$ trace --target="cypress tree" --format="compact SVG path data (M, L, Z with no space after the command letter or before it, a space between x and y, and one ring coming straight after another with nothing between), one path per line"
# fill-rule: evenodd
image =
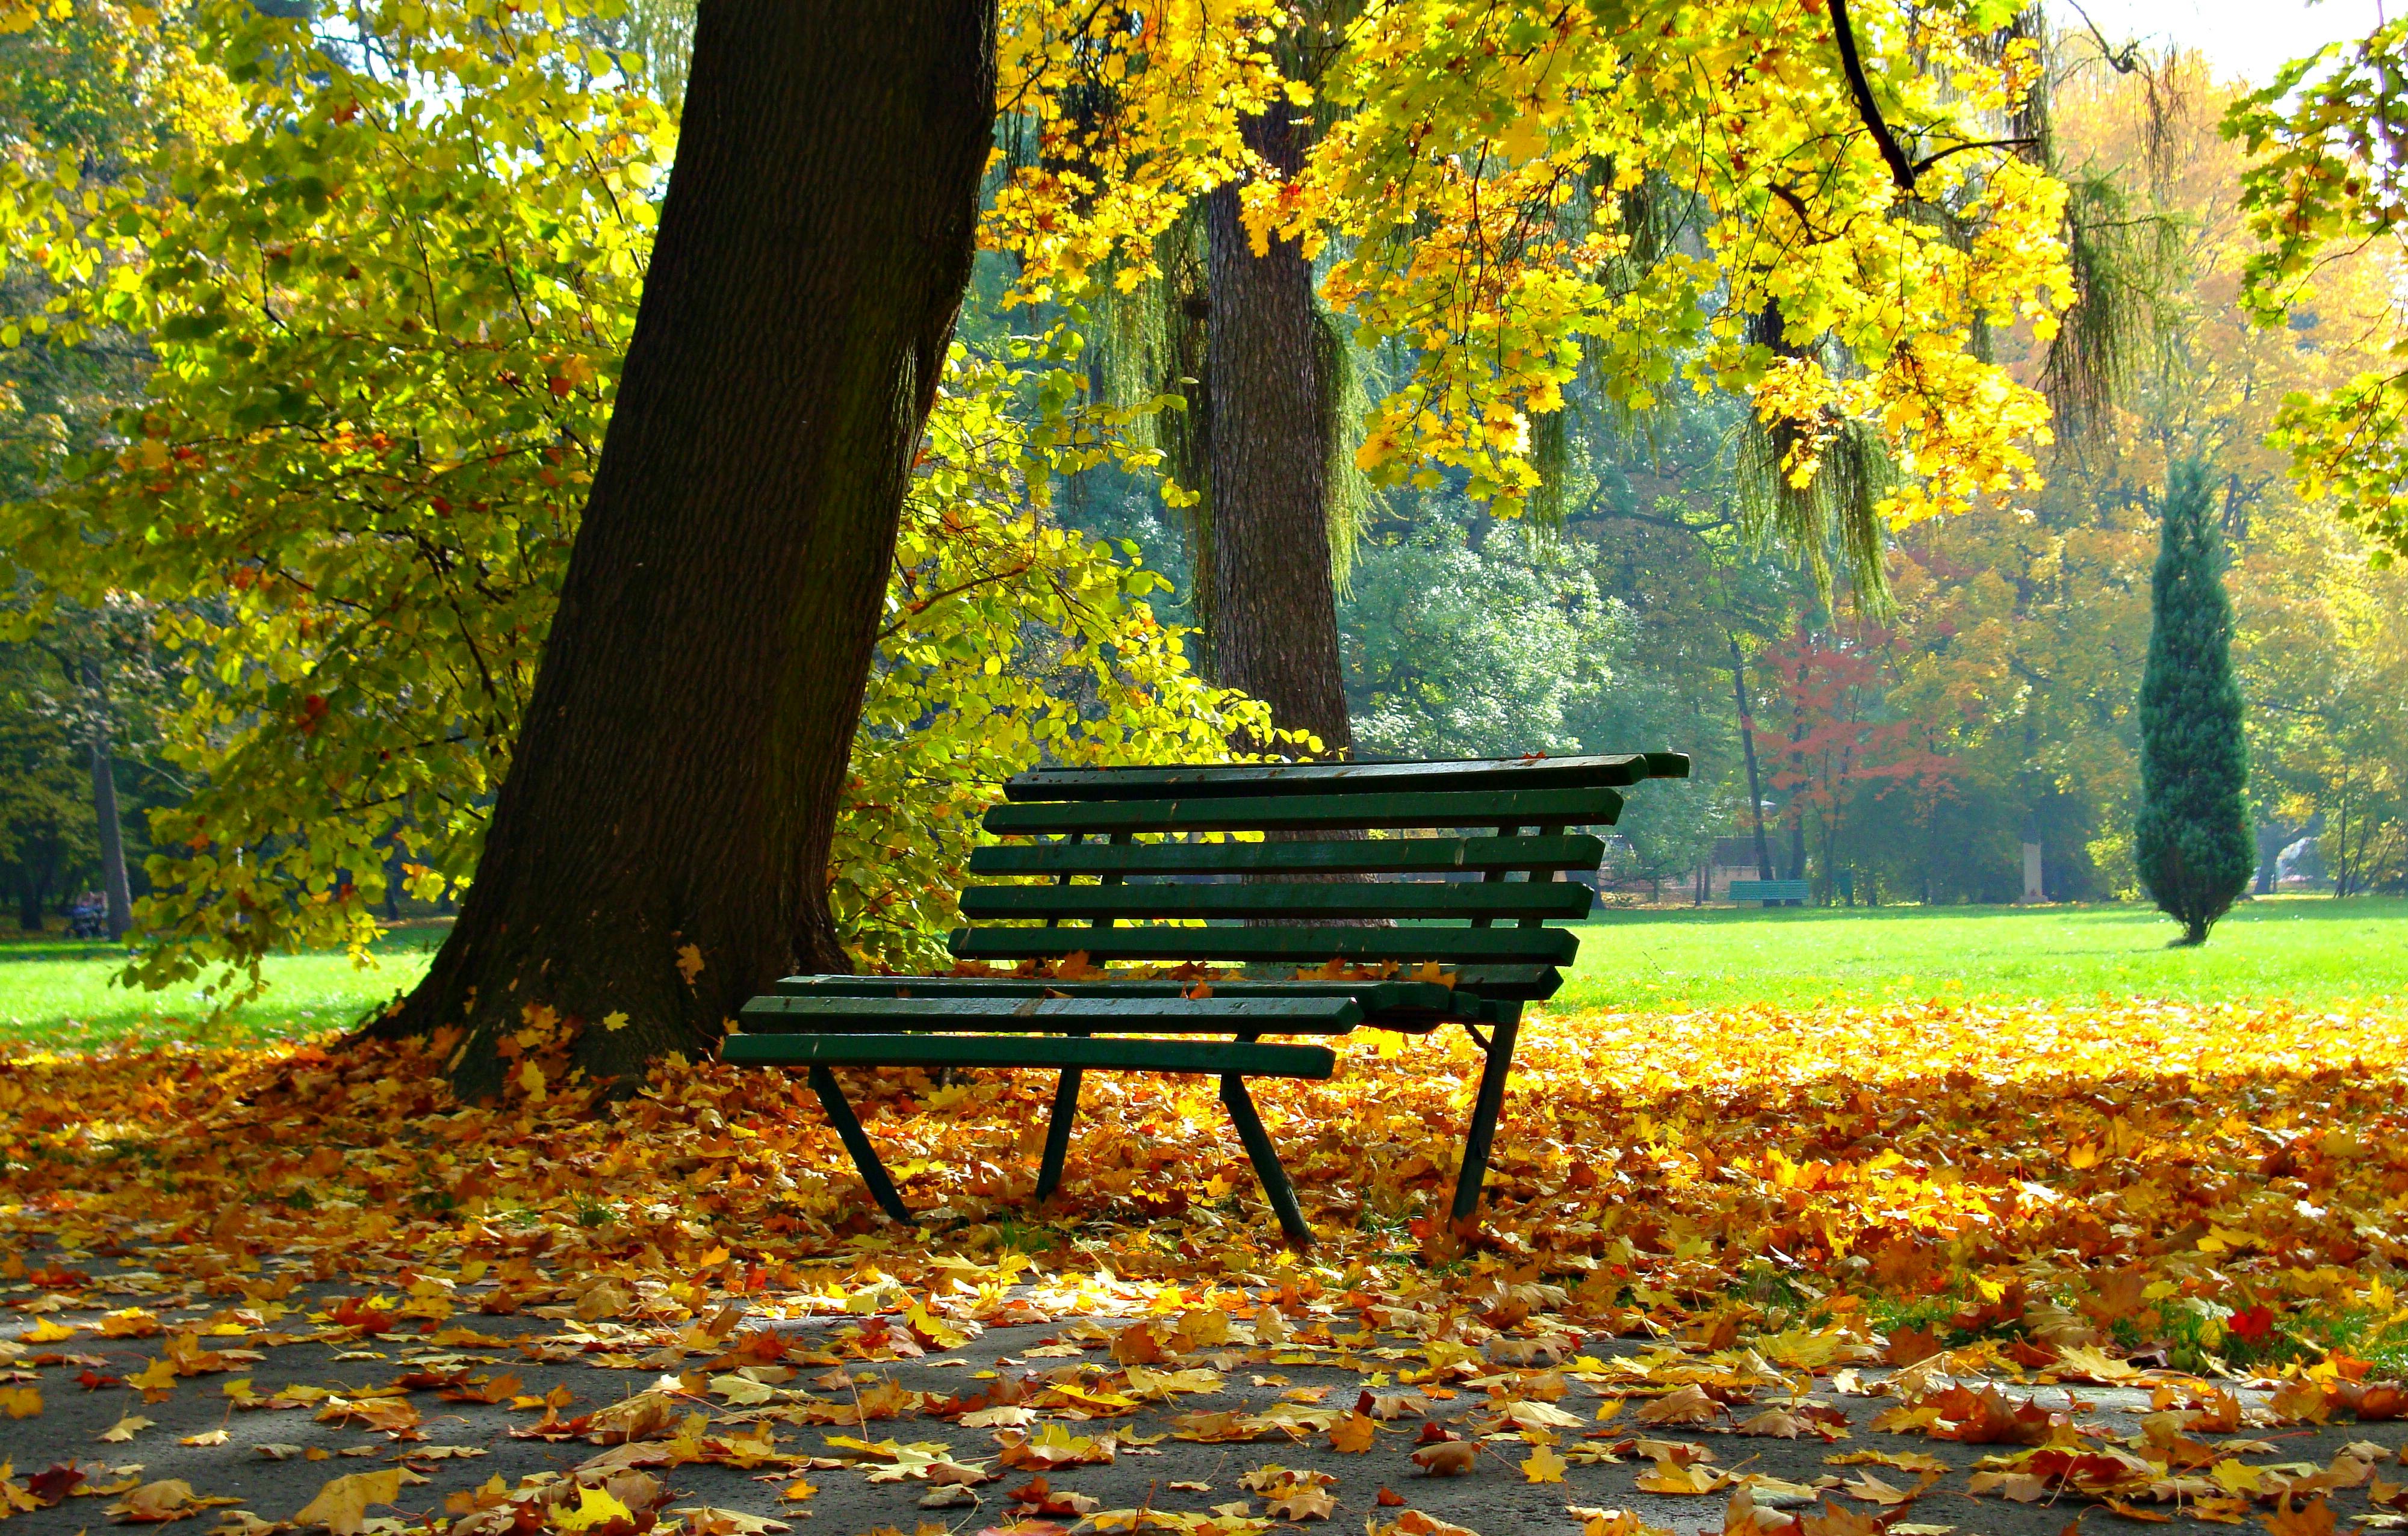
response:
M2231 611L2223 582L2224 552L2213 521L2213 496L2205 466L2195 460L2172 465L2162 510L2161 545L2152 581L2153 627L2140 696L2142 805L2136 827L2136 860L2142 883L2161 909L2185 926L2180 944L2198 945L2251 882L2255 855L2243 798L2247 772L2242 700L2229 660Z

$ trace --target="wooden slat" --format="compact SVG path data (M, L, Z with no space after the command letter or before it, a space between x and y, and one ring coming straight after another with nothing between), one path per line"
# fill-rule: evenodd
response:
M956 930L951 940L954 955L980 960L1050 958L1083 951L1095 960L1291 961L1309 968L1335 958L1350 961L1570 963L1577 955L1578 940L1571 932L1555 928L1474 929L1446 926L1390 927L1209 926L1142 926L1099 930L996 927Z
M1487 998L1534 1001L1551 998L1563 983L1561 974L1554 966L1502 965L1466 965L1457 969L1456 990Z
M1377 883L1152 883L1054 886L1034 885L973 887L961 894L961 912L969 920L1052 919L1306 918L1397 920L1466 918L1572 919L1587 915L1594 894L1589 886L1574 883L1511 883L1391 882Z
M1188 874L1245 873L1389 874L1481 872L1494 868L1541 871L1597 868L1603 857L1604 842L1594 836L1560 837L1369 839L1349 838L1310 842L1133 843L1047 842L988 845L973 851L968 868L973 875Z
M752 998L740 1011L746 1032L943 1032L985 1030L1010 1033L1077 1032L1163 1032L1178 1034L1344 1034L1360 1025L1365 1012L1355 999L1343 996L1166 998L1119 997L1091 993L1081 998L766 996Z
M1126 979L1097 982L1059 981L1048 978L813 975L784 978L773 984L774 995L795 997L824 996L859 998L976 997L1008 998L1052 996L1172 998L1187 997L1198 983L1180 979ZM1442 983L1398 980L1309 982L1230 977L1211 982L1214 998L1336 997L1353 998L1368 1016L1383 1010L1410 1008L1442 1009L1452 1001L1453 990Z
M1006 804L991 808L983 821L987 831L1000 835L1259 830L1326 831L1383 828L1531 825L1612 825L1617 818L1624 800L1609 788L1449 793L1379 793Z
M1015 776L1005 783L1005 797L1014 801L1081 800L1332 793L1603 787L1621 787L1651 778L1687 777L1689 759L1678 754L1630 754L1591 756L1291 765L1197 765L1087 769L1039 769Z
M898 1034L738 1034L727 1037L722 1044L722 1059L738 1064L792 1066L876 1066L1070 1068L1327 1079L1335 1073L1335 1053L1324 1046L1153 1040Z

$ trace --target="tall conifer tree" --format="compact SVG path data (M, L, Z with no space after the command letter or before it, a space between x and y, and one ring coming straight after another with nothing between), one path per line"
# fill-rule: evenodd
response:
M2243 799L2247 773L2242 700L2229 658L2231 610L2223 583L2224 551L2213 520L2213 496L2204 463L2192 459L2172 466L2163 507L2160 552L2152 581L2153 626L2140 696L2142 806L2136 828L2136 860L2142 883L2162 910L2184 925L2183 944L2198 944L2249 884L2255 859Z

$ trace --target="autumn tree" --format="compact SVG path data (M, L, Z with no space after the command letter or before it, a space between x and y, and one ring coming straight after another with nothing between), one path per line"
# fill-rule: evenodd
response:
M2223 586L2224 552L2214 524L2214 499L2204 466L2189 460L2175 465L2163 498L2161 545L2151 586L2153 624L2140 696L2142 807L2135 831L2136 861L2143 886L2163 911L2184 925L2181 943L2197 945L2246 888L2256 863L2243 800L2247 776L2242 698L2230 664L2231 610Z
M2285 65L2264 88L2230 103L2222 128L2249 157L2239 201L2252 233L2263 243L2243 271L2243 301L2254 321L2269 328L2316 321L2324 272L2337 251L2371 249L2396 258L2408 230L2408 167L2396 149L2408 130L2408 108L2397 87L2408 59L2408 19L2390 21L2356 42L2331 45ZM2408 551L2408 332L2395 323L2381 347L2352 374L2285 401L2273 442L2288 452L2292 472L2308 495L2330 497L2346 516L2391 552Z
M709 1041L757 984L786 969L849 969L829 910L824 870L911 463L934 399L968 268L993 117L993 7L971 0L810 7L714 0L699 8L680 145L611 419L514 756L458 924L392 1028L420 1032L466 1021L455 1069L468 1084L492 1086L527 1003L602 1022L580 1058L598 1071L624 1070L675 1046Z
M1302 277L1319 263L1321 300L1395 366L1369 416L1355 467L1385 486L1455 484L1510 516L1541 490L1545 442L1576 378L1627 413L1647 414L1670 391L1696 383L1729 388L1782 431L1770 478L1842 516L1849 549L1877 547L1880 524L1902 524L2024 482L2047 418L2042 398L1976 357L1972 333L1987 323L2050 328L2072 289L2057 237L2063 190L2019 154L2010 118L2039 66L2033 40L2010 35L2004 6L1698 7L1671 0L1613 7L1498 7L1433 0L1369 6L1302 50L1288 9L1173 4L1142 11L1029 0L1005 13L1002 96L1029 137L986 221L989 241L1018 256L1021 298L1094 300L1157 280L1198 199L1209 201L1216 265L1234 252L1218 236L1239 216L1255 260L1214 272L1279 273L1288 384L1279 418L1236 432L1222 408L1251 409L1215 378L1207 395L1214 450L1267 456L1311 426ZM1292 511L1280 565L1245 576L1219 569L1206 585L1215 609L1250 580L1276 581L1266 614L1291 629L1322 625L1320 550ZM1861 495L1813 496L1812 486L1892 458L1916 467ZM1291 446L1287 497L1303 508L1312 479ZM1931 217L1982 236L1930 240ZM1279 643L1334 656L1336 645L1289 635ZM1912 148L1890 125L1915 123Z

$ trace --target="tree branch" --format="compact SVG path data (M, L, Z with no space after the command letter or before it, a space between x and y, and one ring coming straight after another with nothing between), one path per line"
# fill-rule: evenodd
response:
M1845 0L1829 0L1829 10L1844 72L1861 121L1872 136L1899 192L1911 194L1915 190L1916 167L1886 125L1863 68L1848 16Z

